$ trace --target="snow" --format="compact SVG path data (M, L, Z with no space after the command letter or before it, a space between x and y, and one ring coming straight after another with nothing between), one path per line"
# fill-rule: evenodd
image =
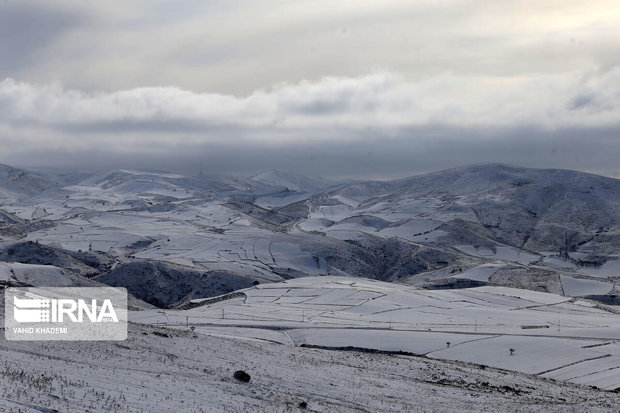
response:
M555 256L545 256L543 260L544 265L551 268L558 269L564 271L575 271L577 268L572 262L564 260L559 257Z
M191 177L163 172L122 170L93 174L72 174L70 179L49 178L23 170L22 181L14 179L21 171L7 169L13 177L5 182L0 179L0 188L32 186L24 198L3 202L1 209L28 220L20 237L46 245L73 251L93 249L120 259L158 260L206 270L227 270L275 281L288 277L334 274L383 278L379 252L392 238L440 251L418 268L429 273L423 277L407 277L414 274L399 274L413 283L421 283L435 276L431 272L445 267L444 277L455 275L462 263L451 266L453 259L462 260L465 269L496 261L517 266L535 264L549 271L545 287L528 281L527 277L500 277L502 284L561 291L555 274L576 278L584 274L615 284L620 261L612 256L599 268L581 267L558 261L556 241L565 217L536 198L542 190L573 199L585 212L604 202L613 202L605 209L604 236L614 237L615 184L603 178L564 172L532 170L495 165L461 168L401 180L382 182L363 182L339 185L282 171L263 171L250 178L222 175ZM234 206L235 202L255 203L270 208L281 225L263 221L260 216ZM571 282L568 278L565 294L577 296L602 291L605 284ZM579 188L551 186L559 178L573 180L576 187L599 188L586 198ZM465 271L463 278L486 282L491 269ZM587 215L579 218L585 232L601 229L597 218ZM592 240L572 253L575 258L598 249ZM407 256L399 256L400 263L406 264ZM546 251L544 259L537 251ZM454 220L467 220L467 225Z
M504 246L497 246L495 251L483 247L477 248L470 245L457 245L456 248L470 255L487 258L491 258L501 260L512 261L525 264L537 261L540 257L515 248Z
M519 325L524 314L539 310L521 307L526 302L543 310L563 301L564 297L506 288L486 287L473 290L476 301L460 291L427 291L369 280L337 277L307 277L281 283L257 286L243 291L247 295L186 311L152 310L131 312L134 322L129 324L128 340L121 342L20 342L0 340L0 409L20 409L27 412L51 409L70 412L93 411L195 411L199 412L288 411L304 400L310 410L319 412L390 411L485 411L491 407L503 411L545 412L586 411L617 411L620 405L615 395L561 382L565 381L612 390L618 386L619 346L612 341L568 336L549 337L532 335L535 331L509 327L505 321L512 320ZM495 325L494 333L459 332L463 309L474 306L480 319L491 309L504 314L504 322ZM618 316L567 302L576 313L567 318L598 324L606 333L618 331ZM360 307L381 304L409 312L410 318L390 321L390 313L357 311ZM355 348L426 356L420 357L301 348L301 345L334 348ZM412 329L421 314L435 321L433 329ZM252 376L249 384L238 383L232 377L234 371L242 369ZM519 376L491 368L482 370L477 363L527 373ZM541 380L538 376L561 381ZM507 329L521 334L506 334ZM512 357L508 348L516 348Z
M0 410L116 411L293 411L298 400L308 400L311 411L472 411L492 408L501 411L587 411L597 409L618 411L618 397L581 387L585 385L610 390L620 388L620 322L617 308L573 298L615 292L620 262L613 247L618 235L619 191L617 181L568 171L539 171L495 165L464 168L395 181L357 183L336 187L279 171L263 172L251 179L229 176L186 177L176 174L122 170L62 181L13 169L0 168L1 209L24 220L1 239L27 241L74 250L104 250L117 263L150 261L181 264L200 274L221 269L236 274L265 283L243 290L239 296L188 310L147 310L131 312L130 339L123 343L95 343L35 344L0 341ZM500 268L526 269L561 282L565 296L498 286L453 290L430 290L351 277L327 277L322 274L361 275L378 277L391 238L415 249L452 254L430 262L422 280L451 276L485 282ZM31 264L0 263L0 281L44 285L74 285L93 281L66 274L67 269ZM577 233L578 249L571 258L603 254L608 260L600 267L580 267L557 256L568 228ZM244 388L230 377L239 367L252 372L252 382ZM253 215L235 202L274 208ZM397 354L351 353L346 348ZM342 349L337 352L302 347ZM418 274L404 274L413 283ZM274 220L260 218L268 211ZM179 293L173 282L169 293Z
M470 362L530 374L539 374L588 359L599 355L589 350L581 348L585 345L595 344L591 341L562 339L545 337L529 337L499 336L463 343L431 353L430 356L443 359ZM620 386L620 377L608 383L609 387ZM510 352L511 348L515 350L511 356Z
M561 369L573 364L600 357L608 358L614 363L619 360L620 345L609 340L620 340L620 316L591 306L587 301L572 302L562 296L547 293L492 286L460 290L427 290L362 279L339 277L305 277L278 283L258 286L243 290L245 297L186 310L148 310L130 313L130 320L142 323L164 324L181 328L188 320L200 327L220 328L218 335L228 326L280 331L286 333L295 344L332 348L359 348L369 350L410 353L445 360L461 361L537 375ZM620 376L605 376L602 370L596 370L598 387L612 389L620 386ZM516 349L510 356L509 348Z
M585 266L579 267L579 272L595 277L605 278L616 277L620 277L620 256L612 256L609 260L604 263L599 267L595 267Z
M485 264L470 268L456 275L452 276L454 278L461 278L473 280L478 281L488 282L490 276L494 274L498 269L505 266L501 264Z
M295 347L277 332L260 332L228 328L190 331L129 324L129 338L123 342L55 342L45 343L0 341L0 410L34 412L57 410L65 412L102 411L142 412L148 411L237 412L260 411L297 411L299 402L307 402L307 411L323 412L396 411L473 412L493 410L521 412L616 411L620 405L615 395L577 386L569 386L532 377L510 375L500 371L417 357L330 351ZM240 383L232 378L235 370L244 370L251 375L250 383Z
M598 358L595 358L568 365L541 375L543 377L552 378L556 380L563 380L597 387L610 390L615 389L620 381L618 377L620 372L620 357L608 357L604 355Z
M327 219L333 221L339 221L349 217L354 214L352 212L352 208L347 205L343 204L342 205L330 206L320 206L317 210L310 213L310 218L322 218Z
M475 335L440 333L414 332L410 331L380 330L365 329L360 331L359 329L315 328L311 329L300 329L288 330L287 333L296 345L300 344L338 348L355 347L390 352L404 352L419 355L423 355L446 347L448 342L453 346L469 341L481 340L481 336Z
M560 275L560 277L565 294L571 296L580 296L604 294L608 293L614 288L614 284L612 283L589 279L582 279L564 275Z
M68 274L62 269L51 265L41 265L17 263L10 263L0 262L0 281L5 282L16 282L26 286L46 286L55 287L78 286L99 286L99 284L84 278Z
M267 195L258 197L254 202L257 205L263 208L270 209L281 207L302 201L308 198L309 194L305 192L297 193L293 192L291 193L279 193L275 195Z

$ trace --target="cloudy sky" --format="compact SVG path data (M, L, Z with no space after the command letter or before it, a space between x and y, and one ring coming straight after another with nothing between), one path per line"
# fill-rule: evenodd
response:
M329 177L390 178L472 163L501 162L527 166L571 168L620 177L620 6L617 1L550 0L316 1L56 1L0 0L0 162L26 166L65 166L101 169L123 167L163 169L195 174L202 167L209 172L234 172L276 168Z

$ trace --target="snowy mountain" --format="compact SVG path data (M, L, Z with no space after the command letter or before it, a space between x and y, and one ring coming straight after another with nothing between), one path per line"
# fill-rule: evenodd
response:
M410 208L412 215L416 215L420 200L431 200L436 203L432 211L424 211L426 216L441 218L460 218L474 223L491 232L493 237L499 241L517 247L537 251L558 251L566 248L571 251L590 242L596 242L606 234L616 237L615 231L620 227L620 180L566 170L527 169L491 164L449 170L390 182L354 184L331 193L330 199L352 199L359 204L355 209L376 211L384 207L386 211L397 212L396 205L401 209Z
M565 289L575 294L573 277L577 276L583 286L588 285L599 293L608 293L614 289L612 280L620 276L618 261L618 247L620 243L620 180L572 171L530 169L493 164L458 168L394 181L356 183L284 208L280 211L300 217L297 228L345 240L357 240L363 234L385 237L396 237L444 250L458 251L465 254L440 273L428 274L424 277L447 276L440 282L446 285L447 277L454 279L467 267L495 263L496 272L486 271L486 276L465 276L470 280L562 292L564 281L572 285Z
M222 175L185 176L171 173L121 170L92 174L57 173L46 180L38 173L12 172L28 197L0 204L0 233L5 243L29 241L84 264L84 269L75 263L65 269L80 275L89 273L113 284L127 286L137 296L168 307L178 300L159 300L149 288L159 283L179 299L222 294L244 286L311 275L347 275L440 289L484 285L510 286L596 299L610 304L617 301L617 285L620 275L620 180L572 171L519 168L505 165L493 164L458 168L398 180L357 182L325 187L329 183L279 171L264 171L251 178ZM151 268L162 268L150 282L135 283L132 268ZM33 261L28 244L18 244L17 255L23 263L59 265L54 261ZM217 274L224 281L213 284L200 274Z
M55 183L43 174L13 167L6 165L0 163L0 200L6 201L23 199L41 192Z

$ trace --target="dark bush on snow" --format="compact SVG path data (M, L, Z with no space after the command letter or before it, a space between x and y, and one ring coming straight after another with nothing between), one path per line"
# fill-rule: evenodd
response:
M242 370L237 370L239 371L235 371L234 375L232 376L236 379L242 382L246 382L246 383L250 381L251 377L249 374Z

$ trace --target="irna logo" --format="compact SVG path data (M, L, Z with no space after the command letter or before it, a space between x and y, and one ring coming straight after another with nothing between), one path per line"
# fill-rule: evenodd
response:
M43 298L30 299L13 296L14 304L14 311L13 316L16 321L22 323L39 323L43 322L60 323L67 321L74 322L83 322L87 320L91 322L119 322L118 317L110 299L105 299L100 303L95 299L91 299L89 303L83 299L65 299Z
M5 289L4 297L5 301L5 339L12 340L125 340L127 336L127 292L124 288L100 287L10 287Z

